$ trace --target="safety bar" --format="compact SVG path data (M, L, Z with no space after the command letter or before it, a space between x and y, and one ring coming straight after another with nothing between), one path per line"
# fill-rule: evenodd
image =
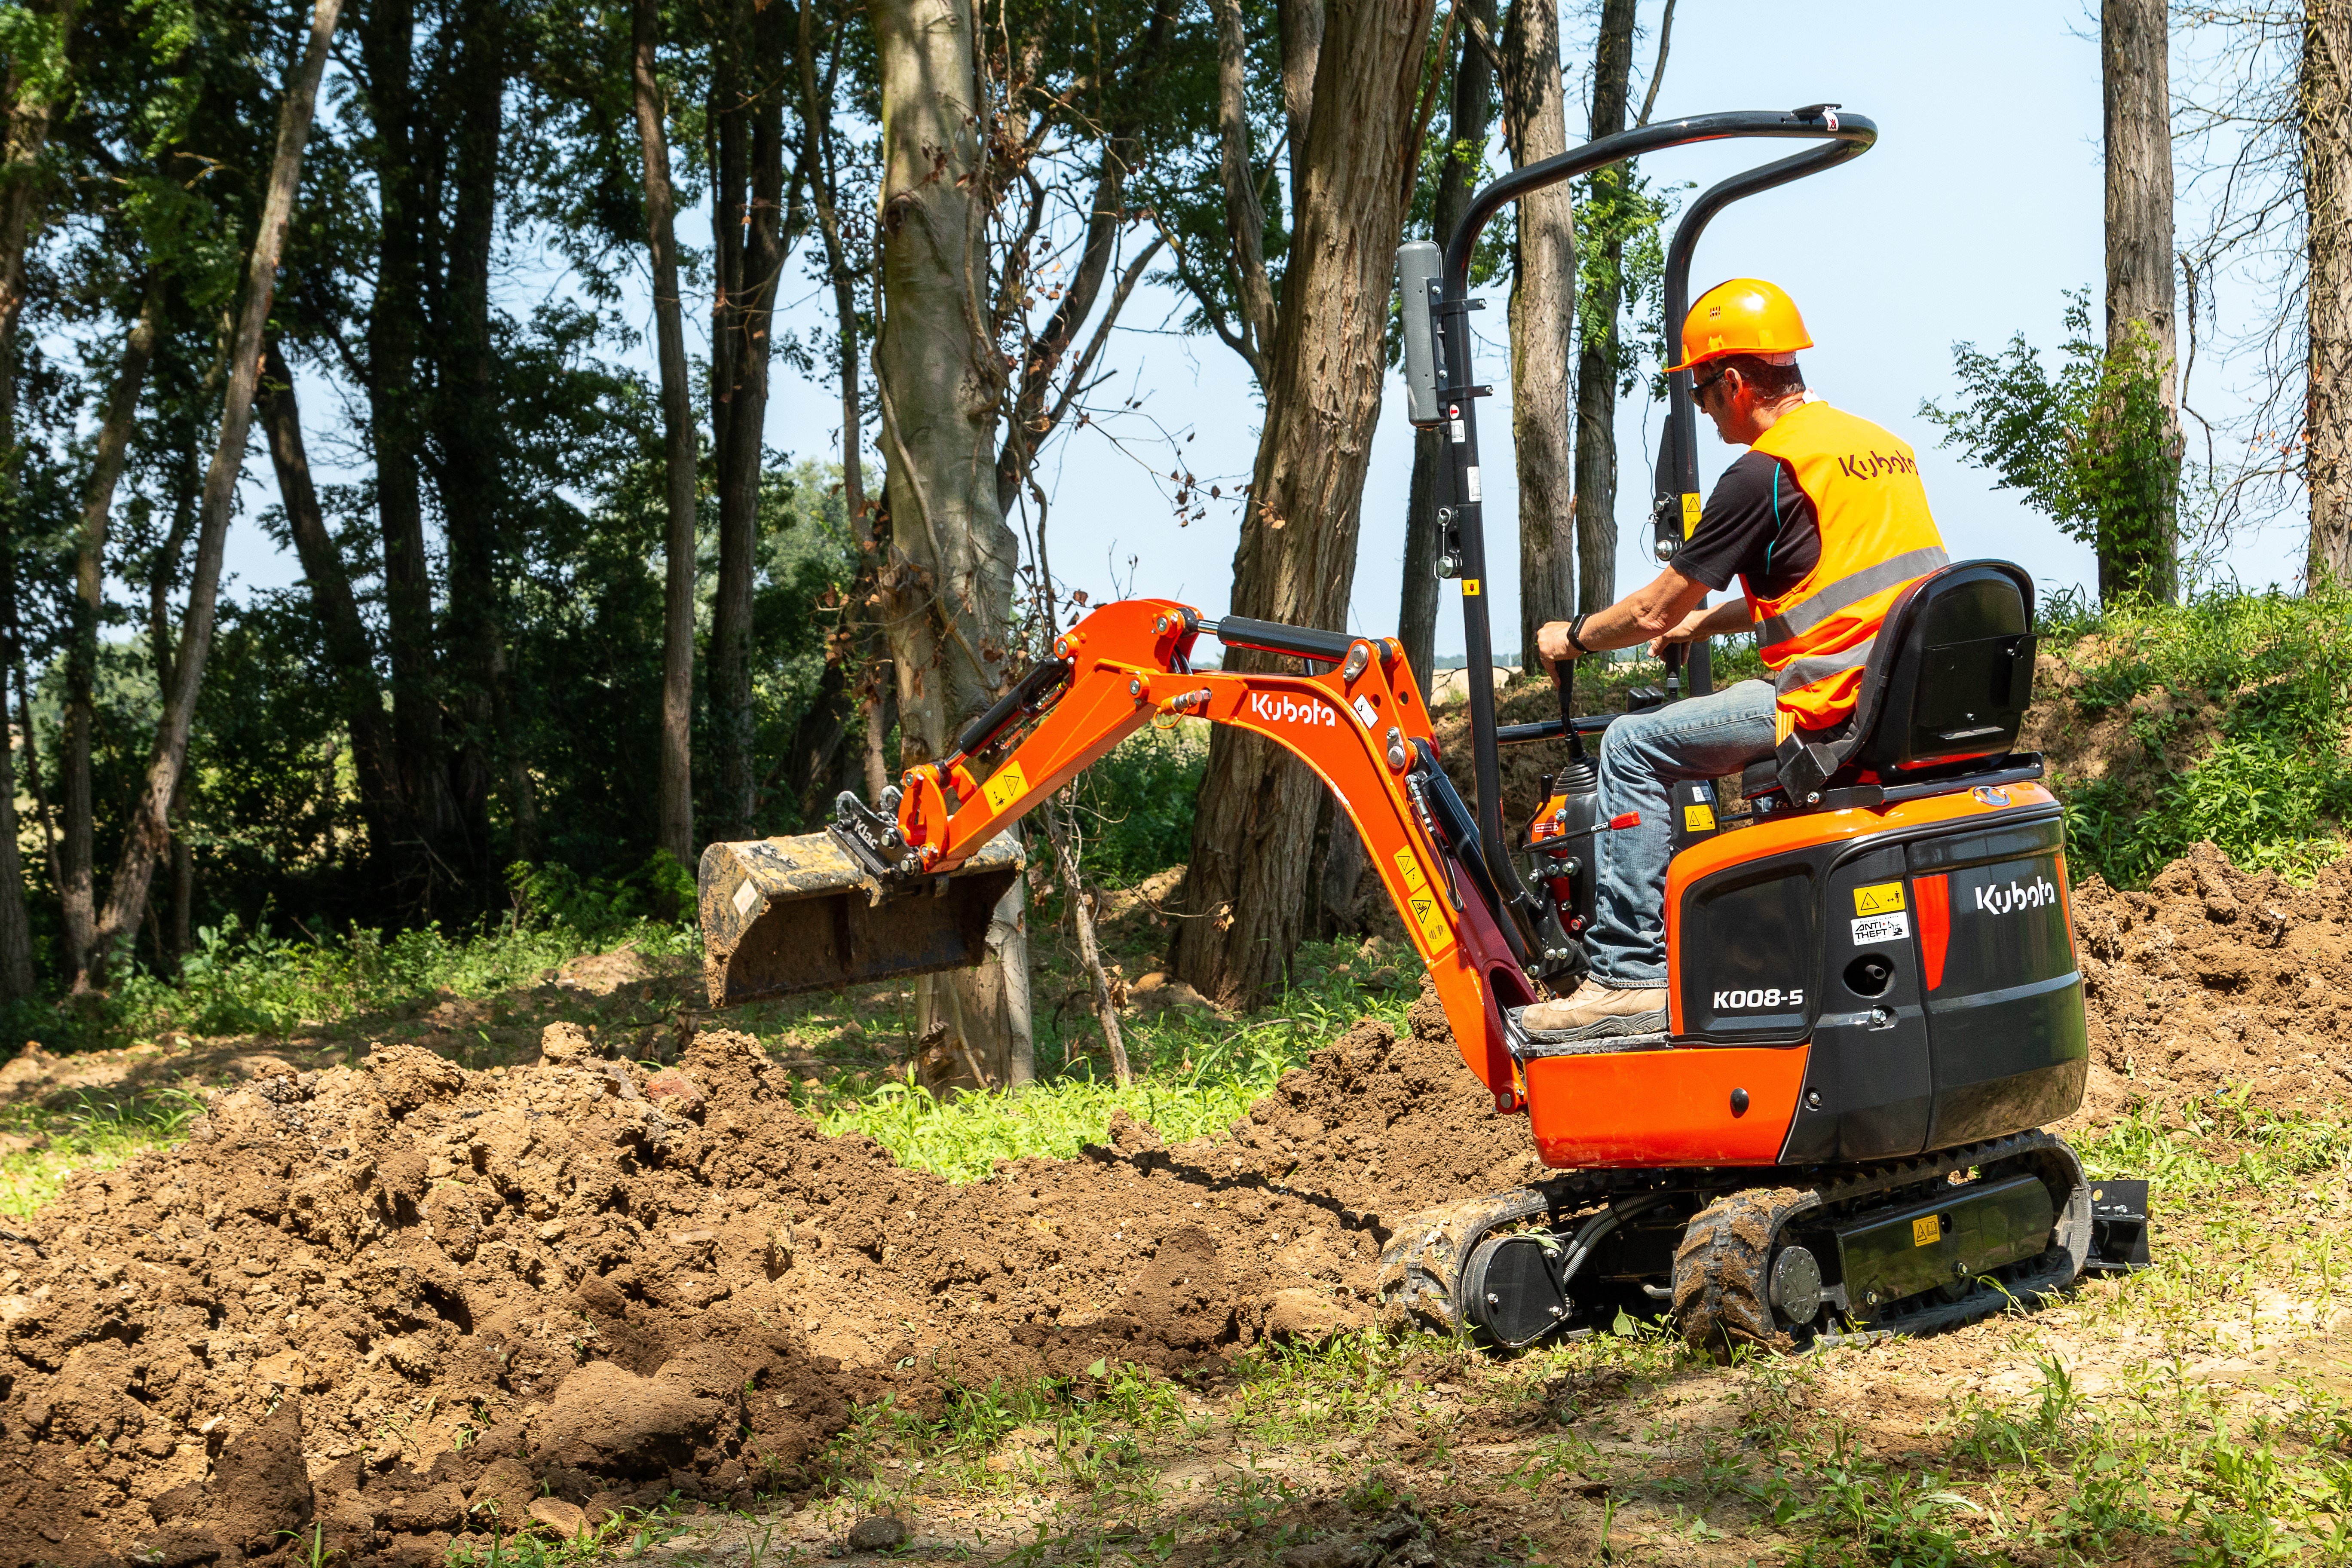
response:
M1565 732L1560 720L1554 718L1538 721L1501 726L1495 731L1498 745L1505 745L1559 740ZM1627 716L1620 714L1580 715L1575 719L1575 731L1581 736L1599 735L1619 719Z
M1678 146L1713 141L1748 138L1827 140L1836 144L1777 162L1717 187L1722 201L1855 157L1875 142L1877 127L1864 116L1841 114L1824 103L1792 111L1733 111L1684 118L1620 132L1505 174L1475 195L1464 217L1445 244L1443 281L1431 306L1442 374L1439 413L1449 433L1433 497L1443 534L1440 555L1454 561L1462 581L1466 663L1475 670L1495 662L1488 605L1477 436L1468 292L1470 265L1479 234L1501 208L1532 192L1625 160ZM1481 849L1494 886L1507 900L1496 919L1531 930L1536 908L1514 873L1501 813L1501 784L1494 694L1484 680L1469 683L1477 816ZM1670 247L1666 300L1687 299L1688 247Z

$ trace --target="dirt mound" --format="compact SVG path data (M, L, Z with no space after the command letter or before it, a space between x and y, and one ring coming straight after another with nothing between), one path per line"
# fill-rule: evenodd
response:
M2305 889L2269 873L2242 872L2210 845L2200 845L2158 875L2145 892L2118 892L2095 878L2070 890L2078 949L2086 984L2093 1066L2082 1121L2102 1121L2138 1100L2170 1109L2189 1097L2250 1092L2253 1102L2273 1110L2313 1112L2352 1100L2352 861L2328 868Z
M0 1234L0 1562L196 1563L290 1554L292 1531L359 1558L436 1563L454 1534L520 1520L543 1492L595 1511L680 1493L731 1501L798 1483L856 1405L883 1395L935 1405L947 1384L1066 1373L1109 1356L1179 1371L1272 1333L1312 1332L1358 1317L1387 1222L1462 1191L1511 1185L1534 1170L1522 1122L1495 1118L1426 997L1406 1038L1367 1022L1290 1075L1225 1138L1168 1147L1149 1126L1123 1120L1084 1160L1008 1163L992 1181L959 1187L898 1167L870 1140L823 1138L788 1102L789 1074L741 1035L705 1033L665 1072L593 1058L567 1036L540 1066L468 1072L415 1047L378 1048L362 1068L278 1076L217 1097L187 1144L74 1183L20 1233Z

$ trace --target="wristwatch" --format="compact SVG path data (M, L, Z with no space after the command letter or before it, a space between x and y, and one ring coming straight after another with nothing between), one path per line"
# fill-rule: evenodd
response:
M1581 642L1580 630L1588 616L1588 613L1578 615L1569 626L1566 636L1570 646L1580 654L1590 656L1597 652Z

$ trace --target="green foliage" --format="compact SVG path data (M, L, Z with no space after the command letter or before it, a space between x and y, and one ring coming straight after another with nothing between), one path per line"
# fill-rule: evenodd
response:
M68 1175L78 1170L110 1170L145 1151L175 1142L184 1136L189 1122L203 1110L202 1100L184 1091L168 1089L121 1100L102 1100L85 1093L69 1108L16 1104L0 1112L0 1131L28 1143L0 1157L0 1213L24 1217L56 1196Z
M2352 818L2352 761L2345 757L2347 700L2352 700L2352 596L2332 588L2306 597L2231 589L2195 595L2179 607L2128 603L2095 613L2070 604L2045 618L2044 648L2068 660L2084 679L2071 700L2088 718L2129 709L2146 769L2118 769L2100 780L2058 780L2074 867L2120 886L2139 886L2198 841L2211 841L2242 866L2305 878L2345 852L2344 824ZM2213 739L2192 750L2184 717L2200 704L2215 715ZM2136 698L2168 697L2174 710L2169 716Z
M1129 738L1076 780L1075 792L1081 837L1076 847L1087 878L1101 884L1124 887L1184 860L1189 853L1198 792L1205 768L1208 742L1204 721L1182 721L1166 729L1151 726Z
M1261 1016L1233 1024L1178 1010L1126 1024L1127 1047L1139 1077L1124 1089L1097 1077L1092 1058L1081 1058L1019 1090L962 1095L944 1100L893 1082L855 1097L829 1089L813 1092L807 1106L825 1133L858 1132L874 1138L903 1164L961 1181L985 1179L998 1161L1031 1155L1067 1158L1105 1137L1112 1117L1121 1110L1155 1127L1171 1142L1221 1131L1275 1086L1283 1074L1368 1015L1401 1029L1413 991L1404 980L1369 994L1344 965L1324 970L1318 963L1330 949L1302 948L1294 985Z
M1944 430L1942 445L1997 476L2000 488L2019 490L2029 505L2051 517L2062 532L2097 549L2104 593L2136 593L2165 600L2174 595L2180 459L2159 395L2165 365L2156 342L2137 322L2128 342L2103 346L2093 339L2087 289L2067 294L2062 363L2053 374L2021 331L1999 356L1965 342L1954 346L1954 373L1962 388L1961 403L1950 411L1923 400L1919 415Z

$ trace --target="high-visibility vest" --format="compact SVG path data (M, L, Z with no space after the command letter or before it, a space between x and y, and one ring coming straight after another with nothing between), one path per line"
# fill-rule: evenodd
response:
M1787 742L1797 730L1820 731L1852 713L1877 630L1903 588L1950 561L1928 508L1913 449L1890 431L1814 400L1781 415L1752 447L1786 463L1818 515L1820 559L1803 579L1777 598L1751 596L1762 659L1776 673L1776 742Z

